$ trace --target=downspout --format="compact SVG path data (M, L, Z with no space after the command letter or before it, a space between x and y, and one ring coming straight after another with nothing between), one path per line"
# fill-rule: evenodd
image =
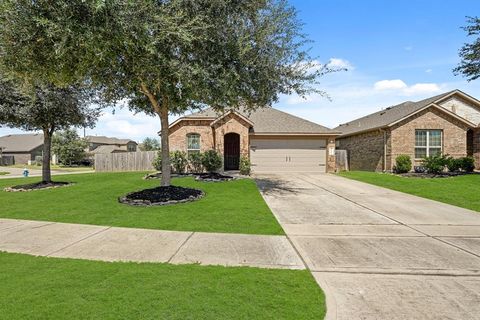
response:
M383 155L383 172L386 172L387 158L386 160L387 152L387 131L383 129L380 129L380 132L383 132L383 142L384 146Z

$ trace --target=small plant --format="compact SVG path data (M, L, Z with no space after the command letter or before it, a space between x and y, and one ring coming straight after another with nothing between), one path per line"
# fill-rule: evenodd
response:
M422 164L425 168L427 172L427 173L438 174L444 171L446 166L448 162L448 158L444 155L437 155L433 156L427 157L422 160Z
M185 172L188 163L187 156L186 152L177 150L172 152L171 152L170 156L171 160L171 164L174 172L180 174L186 173Z
M250 175L251 169L251 165L250 161L247 157L243 156L240 158L239 171L240 169L240 174L245 175Z
M199 173L203 172L202 158L202 154L199 152L189 153L188 157L189 165L188 163L189 171L195 173Z
M400 155L396 157L396 164L394 168L394 171L397 173L406 173L410 171L412 167L412 163L411 159L409 155Z
M446 165L449 171L452 172L457 172L461 169L463 161L462 162L462 158L457 158L449 157L448 156Z
M460 163L460 167L463 171L468 172L473 172L475 168L475 161L473 157L468 156L459 159L461 164Z
M218 152L214 150L209 150L202 154L202 164L203 166L206 170L207 171L211 173L218 171L222 166L222 159Z
M157 153L157 155L154 160L153 159L152 166L156 169L154 170L161 171L162 169L162 158L161 151L160 149Z

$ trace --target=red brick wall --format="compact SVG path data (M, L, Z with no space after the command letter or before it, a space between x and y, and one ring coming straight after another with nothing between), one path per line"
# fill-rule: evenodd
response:
M170 129L169 141L170 145L170 150L175 151L173 150L187 151L187 134L195 133L200 134L200 147L202 152L213 149L214 147L213 129L209 126L212 120L185 120L180 122Z

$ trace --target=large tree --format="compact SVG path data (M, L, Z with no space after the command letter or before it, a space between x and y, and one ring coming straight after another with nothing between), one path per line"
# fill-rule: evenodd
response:
M141 0L135 1L113 0L108 1L92 0L4 0L0 9L0 66L28 82L37 77L61 84L68 84L73 81L86 80L101 91L106 101L113 102L127 99L130 109L159 117L161 129L162 169L161 184L167 187L170 183L169 134L168 114L181 114L188 110L210 106L219 111L241 106L250 109L271 105L282 94L296 93L302 96L313 92L324 93L316 89L318 77L329 71L325 66L319 65L305 51L307 42L295 9L282 0Z
M462 59L459 65L454 70L454 74L461 74L468 78L469 81L474 80L480 78L480 18L476 17L468 17L467 22L470 24L463 28L467 33L467 35L473 37L473 41L470 43L466 43L459 51L459 55Z
M60 130L65 129L71 126L92 126L98 116L98 109L89 107L90 94L84 90L74 87L59 88L53 85L36 85L32 87L21 87L15 81L0 79L0 124L29 131L38 130L43 132L44 141L43 148L42 171L42 181L46 183L51 182L51 173L50 168L52 136L56 130Z
M160 148L160 144L157 138L150 138L148 137L144 139L140 146L142 151L152 151L159 150Z

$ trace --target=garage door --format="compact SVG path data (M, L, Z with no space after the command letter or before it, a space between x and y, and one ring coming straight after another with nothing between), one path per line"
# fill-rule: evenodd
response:
M326 172L326 139L271 139L251 138L250 145L250 153L253 172L260 173L291 172Z

